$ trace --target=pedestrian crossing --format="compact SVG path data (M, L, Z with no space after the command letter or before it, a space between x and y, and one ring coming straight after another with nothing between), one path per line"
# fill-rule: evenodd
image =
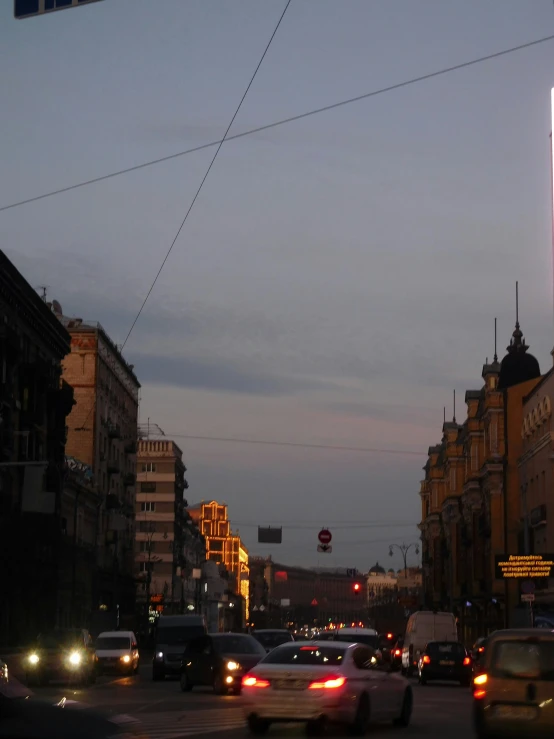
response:
M179 739L186 737L238 729L245 726L245 721L241 708L226 708L218 709L183 711L175 711L160 713L140 713L136 716L149 739Z

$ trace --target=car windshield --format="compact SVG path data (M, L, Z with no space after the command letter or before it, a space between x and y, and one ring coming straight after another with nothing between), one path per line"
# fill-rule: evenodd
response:
M293 641L293 638L291 634L286 632L264 632L252 634L261 645L267 649L272 649L283 644Z
M264 664L315 665L338 666L342 664L347 648L326 646L299 646L288 645L279 647L268 654L263 661Z
M491 674L496 677L526 680L535 680L554 681L554 641L548 640L527 641L507 640L494 643L491 661Z
M337 639L342 642L363 644L371 647L375 649L379 649L379 636L375 635L359 633L339 633Z
M186 644L194 638L204 635L205 631L202 625L184 626L179 624L174 626L165 626L157 629L156 644L177 645Z
M214 646L216 651L221 654L234 654L257 655L261 656L265 655L265 649L254 639L245 635L239 635L227 634L213 637Z
M426 651L430 657L434 657L438 659L443 658L462 658L466 656L466 652L464 647L462 644L453 642L447 643L433 642L428 645Z
M82 633L78 630L68 630L66 631L56 631L43 634L40 634L37 640L38 646L45 649L56 649L60 647L65 647L72 646L79 642L82 643Z
M99 637L96 642L96 650L115 650L130 649L131 643L129 637Z

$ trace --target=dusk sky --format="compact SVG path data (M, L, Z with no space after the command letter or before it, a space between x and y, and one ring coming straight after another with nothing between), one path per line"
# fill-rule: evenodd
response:
M519 280L521 328L544 372L550 367L553 344L550 154L550 90L554 83L554 40L512 54L225 144L124 351L142 383L141 422L150 418L184 449L190 502L215 499L229 504L230 518L251 551L291 564L357 567L365 571L376 562L400 567L400 557L388 558L388 544L417 542L421 508L418 492L428 446L440 441L444 405L452 417L452 390L458 393L457 420L465 419L464 391L481 388L481 368L494 354L494 317L498 316L499 356L504 355L515 321L515 280ZM285 5L285 0L112 0L15 22L11 0L0 6L1 88L0 207L222 138ZM233 134L554 34L553 0L293 0L232 129ZM0 213L0 246L34 287L45 285L67 315L99 321L115 342L122 344L213 156L212 148ZM257 544L257 524L284 525L282 546ZM183 439L183 435L296 443L298 447ZM328 525L334 534L332 555L316 555L317 530ZM354 447L384 451L313 450L303 445Z

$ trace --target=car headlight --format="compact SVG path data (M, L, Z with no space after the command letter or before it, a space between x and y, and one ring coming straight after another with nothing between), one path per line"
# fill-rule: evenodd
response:
M228 661L227 664L227 669L230 671L234 671L240 669L240 664L234 661Z
M121 659L124 663L128 663L132 660L131 659L129 655L125 655L121 657Z
M81 664L82 658L82 657L81 653L75 651L70 654L69 659L70 664L76 666L80 664Z
M163 653L164 652L159 651L161 652L157 652L155 658L158 661L162 661L164 656Z
M33 653L29 655L28 660L30 664L34 665L38 664L39 660L39 656L35 653Z

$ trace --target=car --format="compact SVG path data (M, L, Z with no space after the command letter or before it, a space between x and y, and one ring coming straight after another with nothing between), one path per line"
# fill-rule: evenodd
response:
M252 632L252 636L259 641L261 645L265 648L267 652L280 645L285 643L294 641L294 638L290 631L283 629L262 629Z
M426 646L420 656L418 663L418 675L420 685L424 686L430 681L455 681L466 687L471 686L472 670L471 659L464 645L459 642L439 641L431 641Z
M399 635L391 632L386 632L379 635L379 647L381 651L385 662L391 663L392 659L392 654L394 647L398 640Z
M473 682L473 678L481 672L487 646L488 642L488 637L482 637L477 639L470 652L472 660L472 684Z
M202 636L192 640L185 649L181 663L180 678L180 687L183 692L188 692L196 686L206 686L213 687L215 693L222 695L232 691L236 694L241 693L241 680L245 673L256 665L267 653L265 648L251 635L236 633L217 633Z
M402 649L404 641L403 638L399 638L391 651L390 662L391 670L401 670L402 664Z
M152 665L152 681L163 681L167 675L179 675L181 671L181 665L183 654L187 644L194 638L207 634L206 622L203 616L196 614L185 614L181 615L163 615L159 617L156 628L154 653Z
M84 684L93 684L96 679L96 657L90 633L84 629L64 629L50 632L39 635L34 645L25 658L26 678L27 684L35 686L48 683L52 680L67 680Z
M97 637L95 645L97 664L97 674L110 671L131 674L137 674L139 669L139 655L137 639L134 633L130 631L111 631L107 632L103 632Z
M413 704L412 688L407 680L398 674L393 674L378 665L374 650L366 645L336 641L297 642L280 646L270 652L242 679L243 711L251 734L258 735L265 734L273 723L305 722L311 732L319 732L328 724L345 724L356 734L364 734L370 721L390 721L399 726L409 726Z
M489 636L481 674L474 676L473 707L473 717L476 734L479 739L487 739L494 736L521 738L530 737L552 736L554 729L554 705L552 701L552 688L554 684L554 631L541 629L511 629L497 631Z

